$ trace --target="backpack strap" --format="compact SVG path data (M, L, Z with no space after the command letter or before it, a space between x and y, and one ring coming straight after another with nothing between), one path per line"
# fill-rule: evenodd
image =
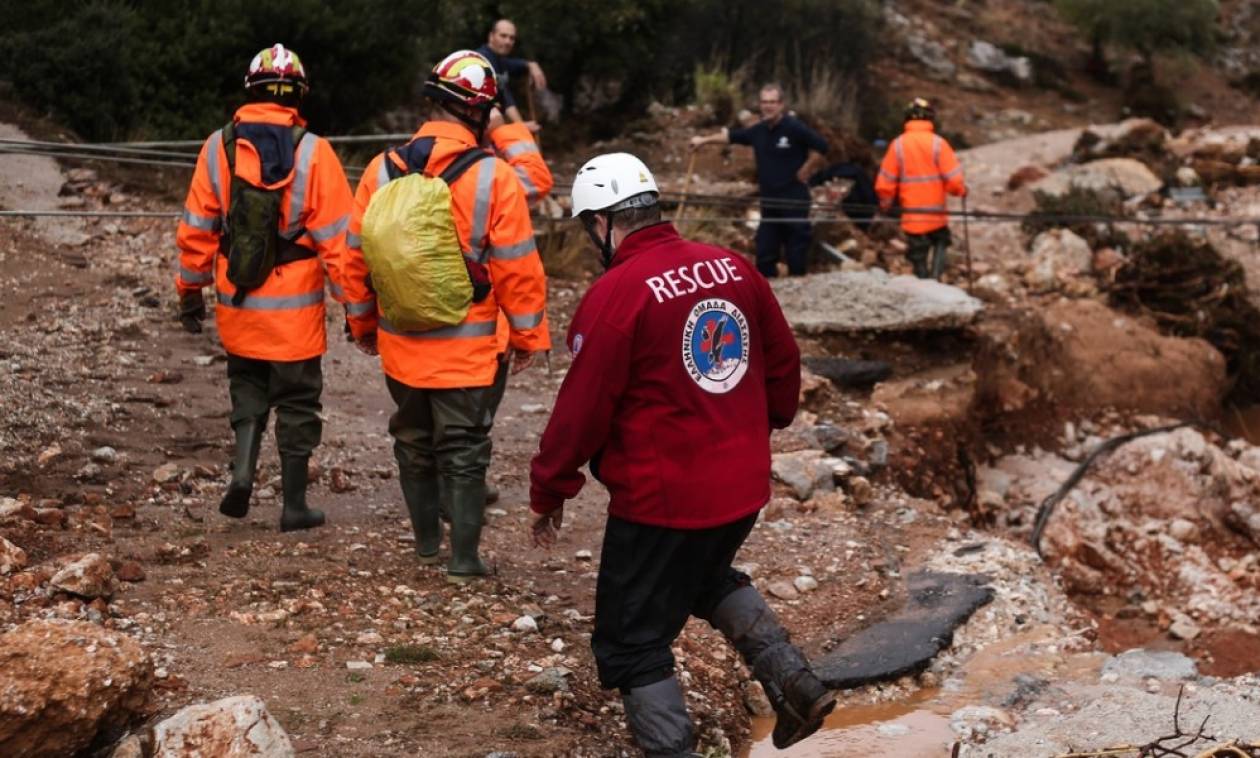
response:
M235 172L235 144L236 138L235 124L234 120L229 122L221 129L221 137L223 146L229 167L228 180L230 181Z
M393 180L410 173L422 173L426 167L431 155L435 140L430 136L413 140L403 145L392 148L386 151L384 159L388 180ZM406 170L400 169L397 162L391 156L395 156L406 166Z
M473 147L465 151L455 158L439 176L448 186L452 184L469 169L481 160L493 157L490 153L479 147Z

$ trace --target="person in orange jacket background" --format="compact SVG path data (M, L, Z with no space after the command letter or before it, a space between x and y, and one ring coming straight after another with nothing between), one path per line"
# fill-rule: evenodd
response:
M420 169L434 177L487 136L504 159L487 156L451 182L452 215L465 256L486 266L492 286L487 298L471 305L462 324L421 332L408 332L395 327L380 313L374 296L345 295L348 319L354 337L365 352L379 352L389 391L398 407L388 423L400 472L400 484L416 538L416 551L422 563L437 564L442 535L440 512L445 511L451 518L451 557L446 570L449 582L463 583L488 573L478 553L486 494L485 475L490 458L493 393L500 349L499 329L506 327L515 373L533 364L535 354L549 350L545 276L534 238L525 189L515 169L524 169L541 179L545 170L541 157L526 126L518 123L503 124L501 115L492 113L497 88L492 68L483 56L467 50L448 55L431 71L423 91L430 104L430 118L404 147L377 155L366 168L357 190L349 231L345 276L359 286L370 274L361 249L363 219L374 193L391 180L387 159L399 173Z
M327 141L307 132L298 108L309 86L302 62L295 53L277 43L254 56L244 80L249 102L235 112L231 123L210 135L200 152L176 237L180 255L176 285L181 302L180 319L186 331L199 333L206 314L201 288L214 283L217 293L215 313L219 336L228 355L228 373L236 447L230 482L219 507L222 514L239 519L247 515L262 437L272 408L276 411L275 435L280 455L283 492L282 531L316 527L324 524L324 513L307 507L308 460L321 438L322 356L326 349L324 293L326 268L334 283L340 282L339 264L345 253L345 236L353 201L340 161ZM249 289L233 285L229 268L234 230L239 237L276 233L277 253L274 266L259 286ZM270 219L264 214L231 214L232 202L256 203L279 192L276 226L229 229L229 218L239 227L265 223L243 221L245 215ZM364 284L352 282L345 289L351 296L364 297Z
M904 133L894 140L885 154L876 182L876 190L882 211L888 212L896 200L902 207L901 226L907 237L908 255L917 277L939 279L944 270L946 253L951 242L945 195L964 196L967 191L962 168L953 149L945 139L935 133L935 110L925 98L915 98L906 109ZM928 263L929 251L934 251L932 262Z

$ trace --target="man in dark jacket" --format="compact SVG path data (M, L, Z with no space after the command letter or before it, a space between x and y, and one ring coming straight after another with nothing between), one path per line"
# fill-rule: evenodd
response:
M754 150L761 203L761 220L756 237L756 268L766 277L775 277L781 249L786 247L786 260L790 276L800 276L807 273L811 228L808 220L811 198L807 182L812 173L822 162L828 150L827 142L816 132L787 111L782 87L777 84L766 84L760 89L759 102L762 120L748 127L722 130L711 135L693 137L690 142L693 149L709 143L730 143L750 146Z
M578 468L585 464L610 489L609 515L600 563L592 644L602 686L621 690L631 732L649 756L691 755L694 737L670 648L690 615L705 619L731 641L765 689L778 715L773 742L783 748L814 733L836 704L756 589L731 564L770 496L769 429L786 427L797 412L801 359L791 331L765 279L733 251L683 240L671 224L661 222L657 187L648 169L636 157L622 153L598 156L580 168L573 186L573 209L601 251L608 272L589 289L574 317L567 340L574 357L531 469L532 534L536 545L551 546L562 520L564 501L577 495L585 480Z

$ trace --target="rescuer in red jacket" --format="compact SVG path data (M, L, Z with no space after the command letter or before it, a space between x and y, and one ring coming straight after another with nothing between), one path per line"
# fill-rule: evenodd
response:
M540 547L554 544L565 500L576 496L586 480L578 468L585 464L610 491L609 513L599 571L592 645L602 686L621 689L629 726L640 747L651 756L690 755L695 738L674 668L671 645L691 615L707 620L731 641L764 687L778 715L773 742L783 748L815 732L836 703L746 575L732 569L732 562L770 496L770 429L788 426L797 411L801 359L792 333L765 279L739 255L721 248L683 240L672 225L661 221L657 187L649 170L633 155L618 153L595 157L579 170L572 189L573 210L600 250L607 270L582 299L569 330L568 345L574 357L531 469L532 536Z

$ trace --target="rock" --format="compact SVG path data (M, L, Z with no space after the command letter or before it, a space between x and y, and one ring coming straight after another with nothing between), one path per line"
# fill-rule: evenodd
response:
M1178 184L1183 187L1192 187L1202 185L1202 179L1192 167L1188 166L1181 166L1176 172L1175 177Z
M827 356L812 356L803 358L803 363L813 372L827 379L840 388L867 388L876 383L887 379L893 374L891 365L882 361L857 360Z
M874 493L873 488L868 479L859 475L848 480L848 488L855 504L860 507L866 506L872 501Z
M153 481L159 484L164 484L176 481L180 478L181 472L180 467L175 463L168 463L160 466L154 470L152 477Z
M115 573L116 578L125 582L137 582L144 581L146 577L144 570L138 562L134 561L126 561L121 564Z
M20 571L26 567L28 558L25 551L2 536L0 536L0 576L4 576L16 571Z
M1175 518L1169 525L1169 534L1175 539L1182 542L1191 542L1196 541L1199 535L1199 529L1198 525L1188 519L1180 518Z
M829 424L819 424L814 427L815 436L823 450L829 453L833 453L844 448L852 438L851 434L845 429Z
M374 631L370 631L359 634L356 639L356 644L365 645L379 645L384 643L384 639L382 635Z
M373 667L372 663L365 661L346 661L346 669L353 671L360 671L371 670Z
M137 641L93 623L37 620L25 623L0 636L0 745L0 756L43 756L79 754L100 736L112 741L131 723L143 717L152 683L152 664Z
M62 455L62 449L59 444L53 443L38 455L36 460L38 467L43 467L50 463Z
M1105 247L1095 251L1091 265L1092 269L1096 274L1105 275L1119 268L1127 262L1127 258L1122 254L1113 248L1109 247Z
M773 708L761 684L755 680L748 680L741 685L744 705L751 715L762 718L769 718L775 715Z
M118 743L110 754L109 758L145 758L142 742L138 736L133 734L128 736Z
M799 597L799 593L794 585L786 581L774 581L767 588L768 593L774 597L783 600L794 600Z
M547 407L545 404L537 403L528 403L520 406L521 412L529 414L541 414L547 412Z
M815 491L825 492L834 489L834 472L821 450L805 450L796 452L772 454L771 472L774 478L792 488L794 496L801 501L808 500Z
M1056 288L1069 277L1090 272L1093 260L1093 253L1086 241L1069 229L1053 229L1037 235L1032 244L1032 266L1026 278L1030 288L1038 292L1045 292Z
M967 51L967 64L973 68L990 73L1007 75L1020 83L1026 83L1031 81L1033 76L1032 63L1027 57L1011 57L994 45L985 41L975 40Z
M954 78L957 68L950 58L946 49L941 43L927 38L924 34L919 31L915 31L906 36L906 46L912 57L926 67L930 76L940 81L949 81Z
M819 585L818 581L811 576L798 576L793 582L793 586L798 592L803 593L811 592L817 589Z
M589 562L593 560L593 556L592 551L584 549L576 551L574 556L575 560L582 562Z
M972 323L983 307L982 303L959 288L932 280L906 276L891 276L878 268L862 272L844 271L772 280L772 285L785 314L795 329L810 334L920 331L961 328Z
M1116 125L1091 128L1083 131L1073 148L1072 155L1074 162L1081 163L1107 158L1146 158L1153 161L1158 161L1164 158L1168 150L1168 133L1160 124L1148 118L1133 118Z
M114 591L114 573L108 561L100 553L90 553L64 567L51 578L50 585L53 589L63 591L87 599L111 597Z
M1173 612L1173 621L1169 628L1169 634L1175 638L1189 641L1198 637L1202 631L1199 625L1194 622L1191 618L1180 612Z
M518 632L525 633L537 632L539 628L537 622L533 616L527 614L519 616L512 624L512 629Z
M107 446L103 446L92 451L90 455L91 460L97 463L104 464L111 464L117 461L118 455L114 448Z
M1003 730L1008 730L1014 726L1014 717L1008 712L1002 709L990 706L970 705L957 710L950 715L951 729L965 739L980 736L990 735Z
M1010 280L1001 274L991 273L983 276L976 280L972 289L974 295L987 302L1003 302L1011 295L1012 289Z
M1074 188L1112 195L1124 200L1151 194L1160 190L1163 183L1152 171L1139 161L1129 158L1107 158L1089 163L1071 166L1055 173L1029 186L1034 193L1039 192L1055 197L1061 197Z
M532 693L548 695L558 692L567 692L570 688L566 677L571 673L566 669L560 668L547 668L525 682L525 688Z
M154 727L154 743L153 758L189 758L193 756L214 756L218 758L284 758L296 754L287 734L269 713L263 701L254 695L239 695L210 703L187 706Z
M319 651L319 643L316 635L312 633L308 633L293 643L287 648L289 652L297 654L313 654Z
M1164 681L1188 681L1196 679L1199 674L1194 660L1178 652L1132 649L1108 659L1103 665L1102 676L1114 675L1120 678L1139 680L1154 678Z

